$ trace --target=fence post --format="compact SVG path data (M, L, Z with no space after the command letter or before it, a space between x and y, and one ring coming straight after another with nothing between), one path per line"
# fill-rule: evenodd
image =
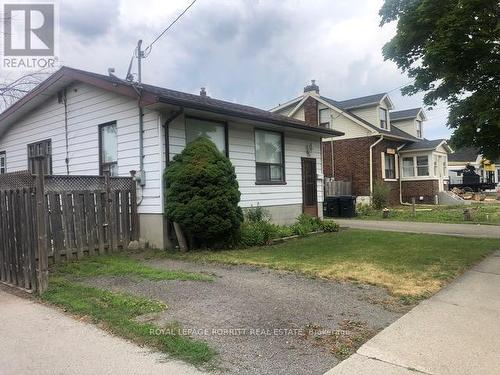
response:
M37 279L37 290L39 294L43 293L48 287L48 252L47 243L46 220L45 222L46 214L45 196L44 185L44 170L45 156L37 156L36 159L37 163L36 190L36 206L37 228L37 239L38 259L37 263L38 268Z

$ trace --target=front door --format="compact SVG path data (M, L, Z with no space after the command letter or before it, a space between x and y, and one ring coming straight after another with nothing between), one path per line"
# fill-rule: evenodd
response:
M303 202L303 212L315 217L319 216L318 215L317 188L316 161L316 159L306 158L302 158L302 180Z

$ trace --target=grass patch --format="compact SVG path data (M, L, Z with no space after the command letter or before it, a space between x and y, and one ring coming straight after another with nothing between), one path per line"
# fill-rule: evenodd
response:
M111 254L86 258L78 261L59 264L55 270L58 275L65 275L73 277L119 276L128 276L151 280L153 281L170 280L210 281L214 278L199 273L187 272L179 270L168 270L152 267L145 264L138 260L124 254Z
M177 334L152 334L157 327L152 324L136 322L135 318L141 315L149 313L160 312L166 309L166 305L160 302L126 294L106 291L69 281L59 276L50 278L49 289L42 296L42 300L66 309L72 313L88 317L92 322L101 324L111 332L142 345L147 345L166 353L175 358L197 365L205 364L213 358L215 353L207 344L201 341L197 341L185 336Z
M273 246L215 252L204 252L181 254L177 253L171 256L193 260L237 264L246 264L300 272L317 277L339 280L349 280L381 286L387 288L391 294L407 300L419 299L434 293L451 280L484 257L500 247L500 241L491 239L462 238L449 236L386 232L350 229L336 233L322 234L290 241Z
M407 206L399 206L391 208L389 216L386 220L425 222L458 223L467 223L500 225L500 204L490 204L472 203L471 205L447 206L425 205L417 205L417 210L414 216L411 207ZM360 215L356 216L357 219L374 220L378 220L382 219L382 215L381 211L370 209L364 209ZM464 221L463 209L470 208L472 216L472 221Z

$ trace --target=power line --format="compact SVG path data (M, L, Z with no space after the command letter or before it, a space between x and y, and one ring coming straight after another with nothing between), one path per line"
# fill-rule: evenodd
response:
M172 27L189 9L195 4L197 0L193 0L184 10L184 11L179 14L155 39L145 48L144 53L144 57L147 57L151 52L153 44L154 44Z

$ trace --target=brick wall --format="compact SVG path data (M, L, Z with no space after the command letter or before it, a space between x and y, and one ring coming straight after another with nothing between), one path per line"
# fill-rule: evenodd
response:
M334 178L338 180L352 181L352 186L353 194L359 196L370 196L370 170L369 166L370 152L370 146L380 138L373 135L373 137L366 137L342 140L337 140L333 142ZM397 149L403 143L395 141L383 140L373 148L373 177L374 181L382 181L381 152L385 152L389 148ZM399 181L384 181L390 188L390 204L399 204ZM323 143L324 166L331 161L330 148L324 146L328 143ZM330 176L326 173L332 169L325 166L324 171L326 177Z
M396 150L404 143L402 142L384 139L383 141L376 145L373 149L373 163L374 181L383 181L382 176L382 166L381 153L386 151L388 148ZM395 205L400 203L400 191L399 180L397 181L384 181L390 188L390 192L389 201L391 205Z
M325 177L333 177L333 163L332 165L333 142L331 141L326 141L328 142L323 142L322 147L323 145L323 173Z
M318 125L318 104L317 100L312 97L308 97L305 101L303 105L304 113L304 120L308 125L317 127Z
M435 204L435 195L437 195L439 191L439 180L419 180L417 181L402 181L402 191L403 201L409 203L413 197L415 198L417 203L422 203ZM424 197L422 201L419 200L420 196Z

